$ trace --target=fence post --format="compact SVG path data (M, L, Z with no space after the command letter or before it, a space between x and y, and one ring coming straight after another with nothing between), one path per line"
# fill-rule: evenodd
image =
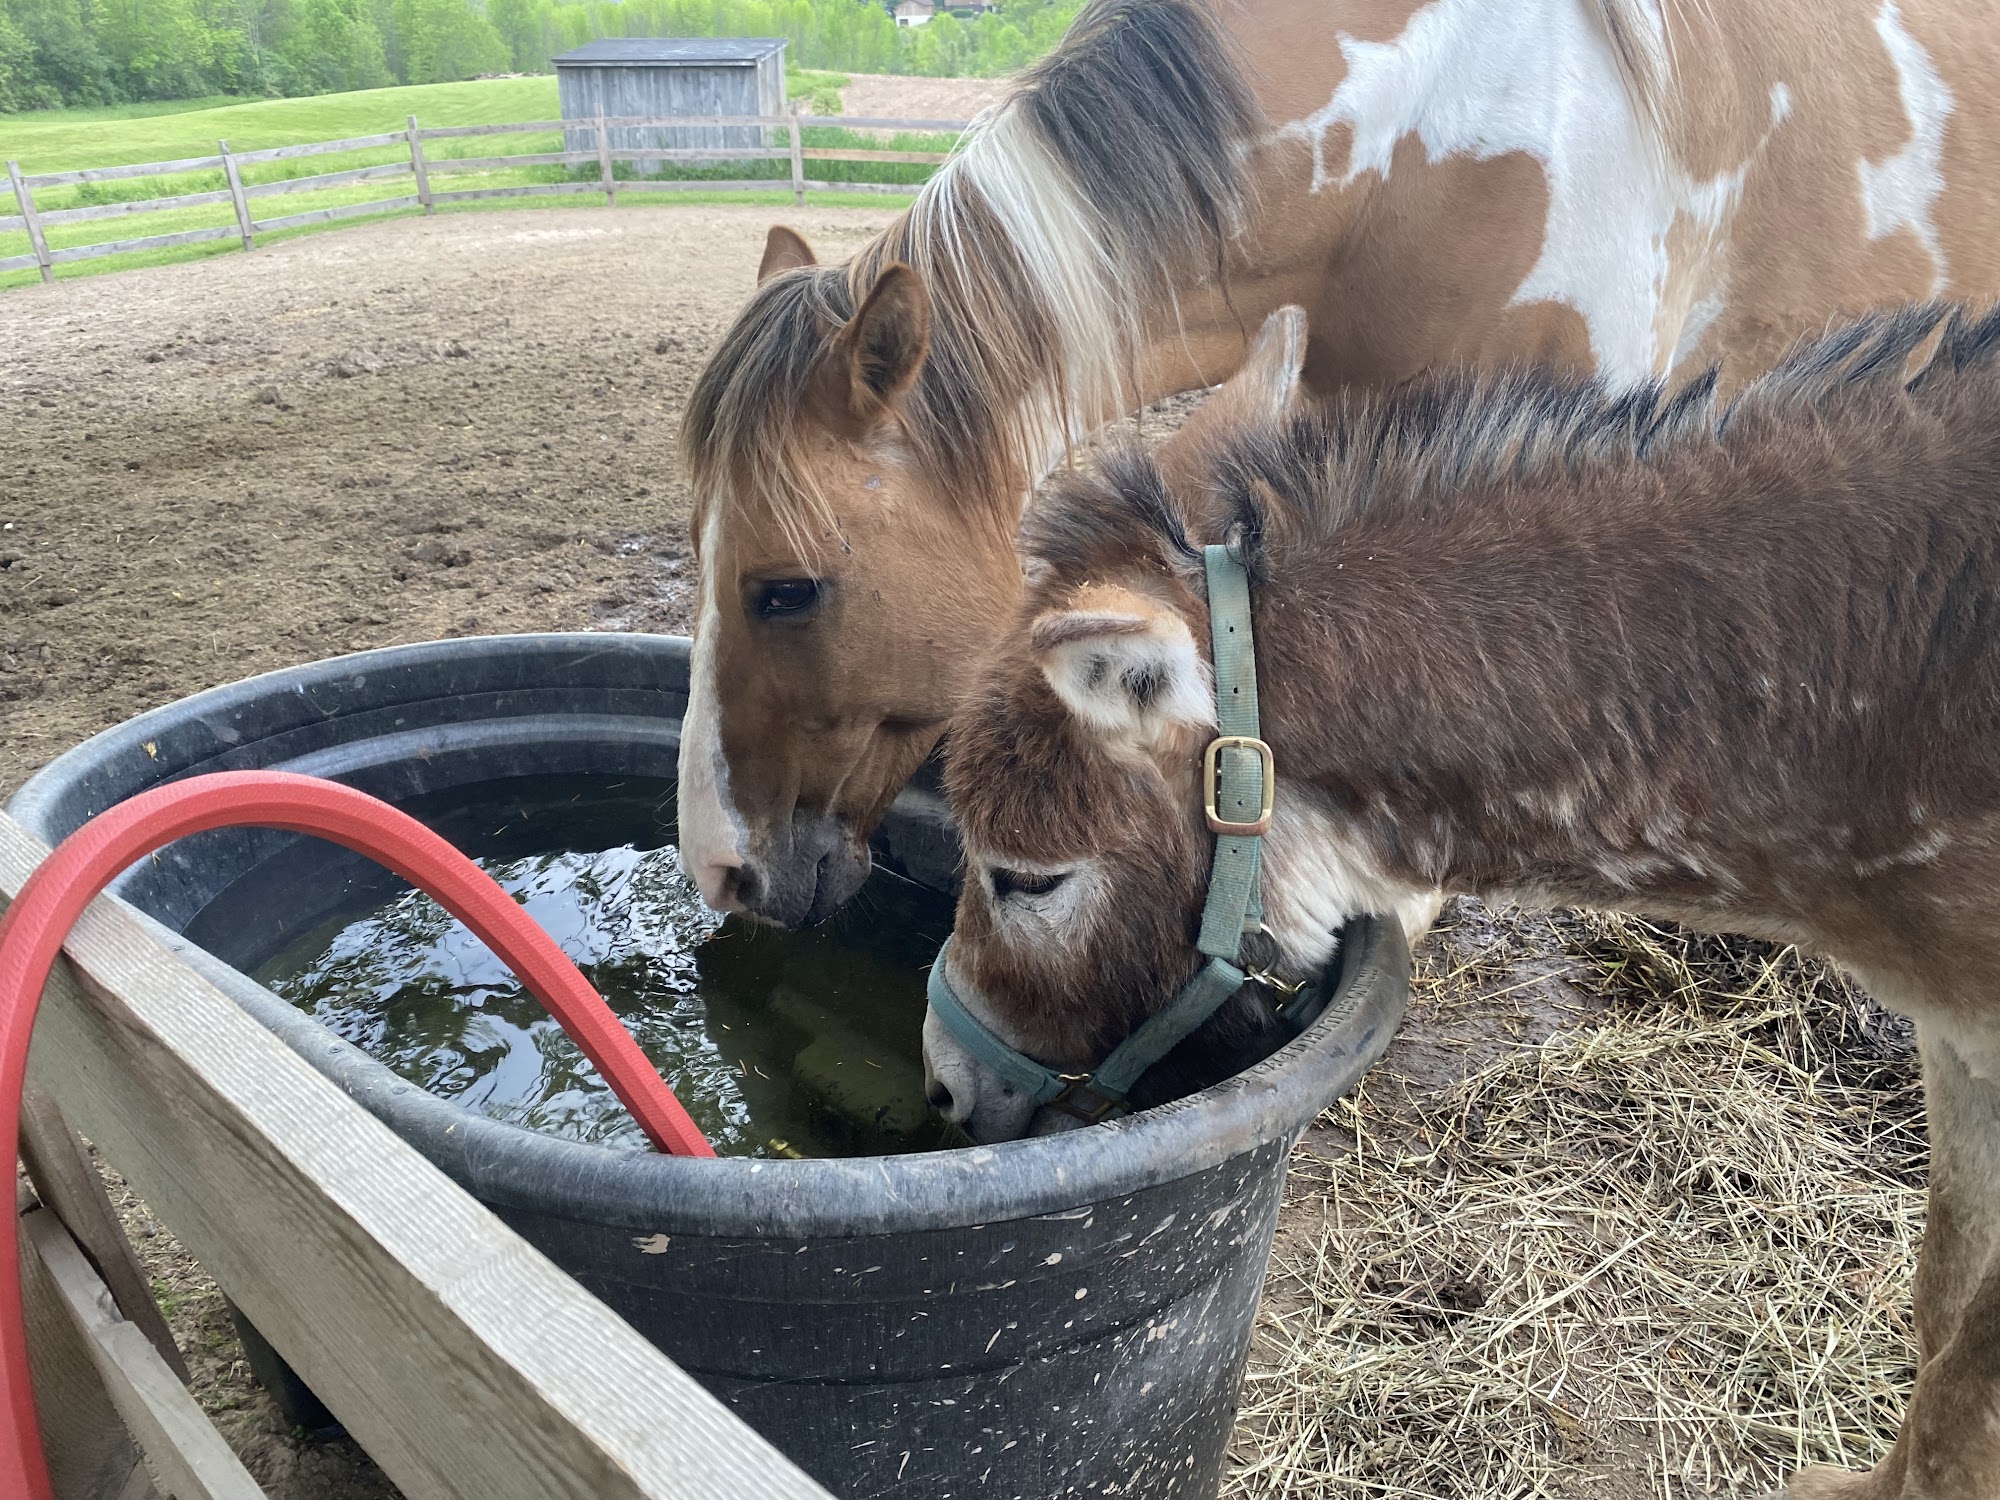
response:
M17 162L10 159L8 163L8 172L21 215L24 219L32 250L37 260L41 279L45 284L53 281L52 263L46 240L35 212L32 192L25 184Z
M799 120L799 105L794 103L791 109L789 124L791 175L796 207L805 207L805 179L803 170L802 135Z
M607 206L616 207L616 187L604 114L600 105L595 119L595 143L600 168L601 184L607 198Z
M417 193L424 214L428 216L435 212L421 142L421 131L414 114L407 116L407 138Z
M219 140L218 144L244 251L254 250L253 225L238 166L225 140Z

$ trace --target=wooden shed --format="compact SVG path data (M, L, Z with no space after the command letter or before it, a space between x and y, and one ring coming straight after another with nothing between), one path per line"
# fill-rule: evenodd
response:
M554 58L563 121L585 123L598 116L651 118L782 115L787 109L783 38L610 38L591 42ZM758 148L769 144L769 131L755 127L616 127L609 132L614 149ZM565 130L565 149L573 153L595 150L593 127ZM658 173L657 163L641 163L638 170L647 175Z

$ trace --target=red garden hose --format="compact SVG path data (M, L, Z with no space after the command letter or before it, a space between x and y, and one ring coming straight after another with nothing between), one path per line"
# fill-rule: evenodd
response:
M410 817L360 791L324 779L272 771L241 771L191 777L141 794L96 817L62 842L31 876L0 922L0 1160L13 1163L18 1155L19 1114L33 1023L44 986L65 938L92 899L120 872L154 850L191 834L233 825L275 828L324 838L370 857L434 898L492 949L558 1019L661 1151L711 1157L715 1152L635 1042L554 941L488 876L453 847ZM0 1402L8 1427L0 1437L0 1497L52 1500L31 1384L18 1265L18 1221L11 1209L0 1214Z

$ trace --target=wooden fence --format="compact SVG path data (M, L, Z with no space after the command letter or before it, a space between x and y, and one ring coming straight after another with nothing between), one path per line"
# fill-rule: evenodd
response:
M25 175L9 160L8 173L18 214L0 217L0 233L27 232L30 253L0 259L0 273L37 267L44 282L52 281L55 265L138 251L240 238L243 250L255 248L255 235L359 216L419 208L428 215L440 204L507 197L601 194L614 206L619 191L769 191L786 185L783 178L622 180L613 172L616 162L710 164L734 160L782 160L790 164L789 187L801 207L809 185L845 192L910 193L916 184L808 180L804 164L809 161L939 165L949 153L807 147L802 132L815 126L894 131L962 131L969 122L957 120L790 116L622 117L425 128L411 115L404 131L240 152L219 141L216 155L167 161ZM234 223L51 250L45 232L50 226L226 203L233 205ZM35 194L43 188L219 170L226 176L224 189L50 210L37 208ZM611 130L701 128L756 125L787 131L788 144L773 147L652 149L612 145ZM479 157L427 156L424 143L469 137L583 131L594 133L594 149ZM394 162L259 182L245 181L244 168L307 157L399 146L405 158ZM410 191L382 198L260 218L255 213L265 198L405 178ZM594 178L439 191L433 178L543 166L597 169Z

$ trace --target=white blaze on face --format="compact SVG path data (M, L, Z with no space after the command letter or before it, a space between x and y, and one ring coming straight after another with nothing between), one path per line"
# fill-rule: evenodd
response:
M712 506L702 534L696 635L691 659L689 701L682 725L678 772L678 827L679 855L684 873L695 882L705 903L719 912L738 909L729 876L745 862L745 827L730 798L728 769L721 744L717 658L719 607L715 578L720 506Z
M1911 138L1902 150L1877 164L1864 159L1857 165L1871 241L1905 228L1916 234L1935 265L1931 294L1943 292L1950 272L1933 217L1935 203L1944 188L1942 165L1944 134L1956 101L1927 52L1904 26L1898 6L1890 0L1878 12L1875 27L1896 68L1902 102L1911 123Z
M1516 305L1549 300L1575 309L1588 328L1596 370L1614 381L1636 381L1664 375L1679 334L1663 342L1658 317L1677 268L1670 264L1668 236L1682 214L1695 221L1712 249L1721 249L1751 161L1707 181L1687 177L1640 117L1609 41L1581 0L1434 0L1390 43L1341 38L1347 74L1325 107L1279 131L1311 143L1314 191L1347 186L1369 171L1390 182L1395 146L1408 135L1419 138L1430 161L1463 155L1480 161L1523 152L1541 162L1550 188L1542 254L1511 298ZM1330 132L1344 123L1353 131L1349 164L1338 178L1328 168L1324 147ZM1773 130L1789 110L1789 94L1773 94Z

